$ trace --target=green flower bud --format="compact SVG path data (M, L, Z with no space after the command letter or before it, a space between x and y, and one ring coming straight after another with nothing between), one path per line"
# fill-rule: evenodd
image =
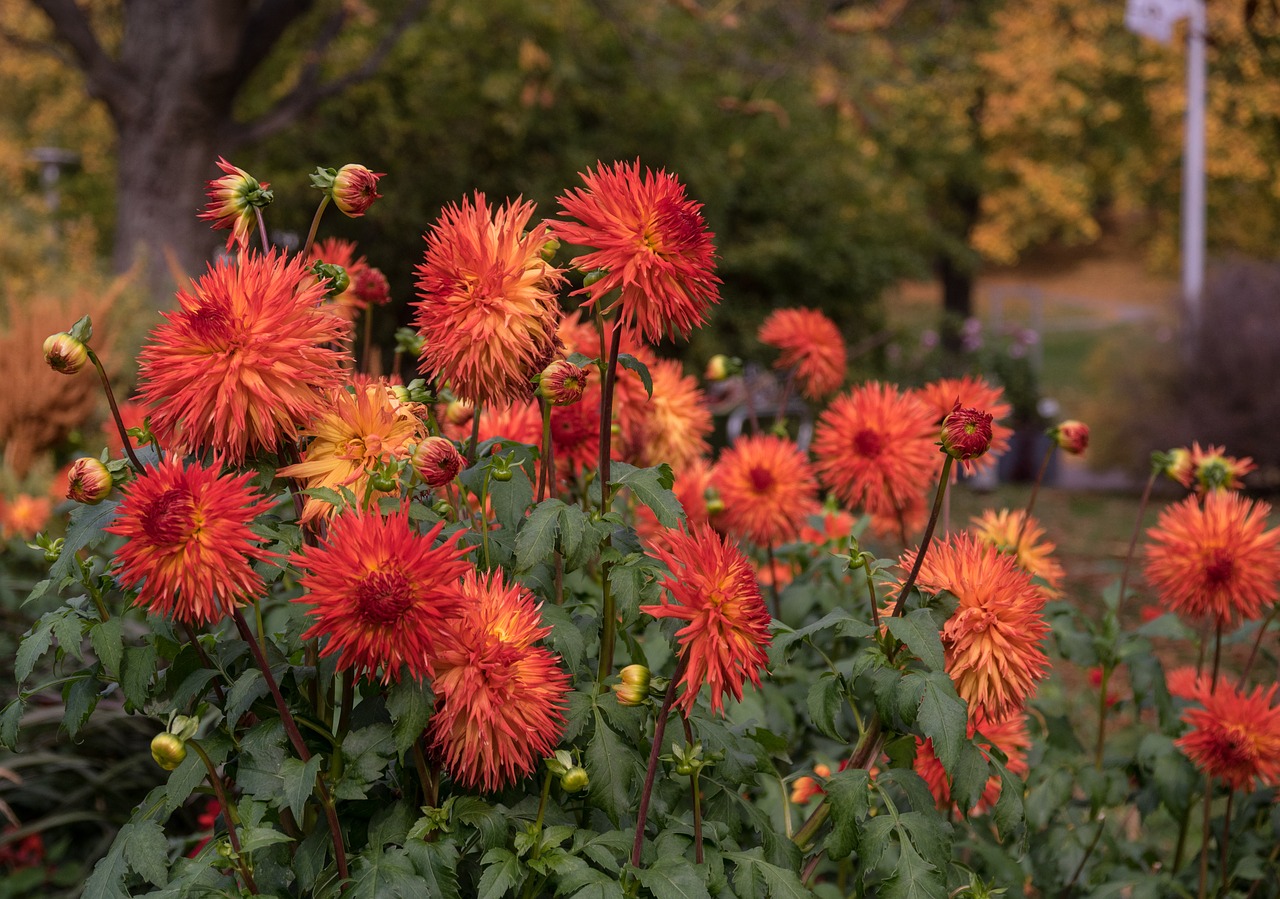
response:
M167 771L174 771L186 757L187 753L185 743L178 737L171 733L166 732L157 735L152 741L150 746L152 757L161 768Z

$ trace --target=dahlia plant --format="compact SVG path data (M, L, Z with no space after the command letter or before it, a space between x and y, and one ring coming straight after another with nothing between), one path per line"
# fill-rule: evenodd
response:
M546 223L522 200L493 204L481 193L448 208L427 233L413 304L415 331L402 334L388 376L367 343L358 369L354 337L387 283L353 245L315 239L330 202L350 217L374 214L379 175L361 166L319 170L312 182L324 193L306 244L295 256L253 245L265 232L266 184L222 160L204 218L229 231L236 256L219 261L180 294L141 352L138 397L146 418L137 428L117 414L123 455L81 463L64 538L40 537L51 568L32 597L66 599L26 634L14 662L20 691L0 714L0 743L19 747L24 711L61 689L63 725L73 741L98 711L114 707L153 728L154 780L84 884L84 896L881 897L1175 894L1210 888L1268 896L1263 835L1280 773L1280 713L1273 688L1249 687L1275 616L1279 532L1265 529L1268 510L1231 492L1249 470L1217 448L1161 455L1157 473L1198 490L1159 518L1145 570L1170 613L1200 624L1211 648L1173 706L1147 633L1127 631L1121 615L1133 554L1100 620L1062 599L1065 573L1028 509L991 510L966 527L952 527L946 495L960 469L985 465L1008 442L1002 391L974 377L935 382L917 389L876 382L845 387L847 354L838 326L816 310L778 310L764 323L784 386L821 408L810 447L780 413L713 457L704 389L651 343L701 326L720 298L713 242L697 204L676 176L634 164L597 165ZM1100 670L1094 758L1073 735L1061 691L1046 685L1052 651ZM52 378L91 362L101 372L86 319L47 346ZM1220 652L1229 630L1244 621L1254 649L1241 669ZM1078 421L1059 425L1051 451L1083 452L1088 429ZM1113 699L1107 683L1126 668L1133 696ZM1152 826L1135 853L1118 848L1137 824ZM405 383L399 363L416 359L418 376Z

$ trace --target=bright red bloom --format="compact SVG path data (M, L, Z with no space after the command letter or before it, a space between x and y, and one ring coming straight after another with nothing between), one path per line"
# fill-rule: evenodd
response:
M1193 729L1174 742L1198 768L1208 776L1221 778L1232 790L1248 790L1257 777L1269 786L1280 782L1280 707L1274 704L1278 686L1274 683L1268 688L1258 686L1249 694L1229 683L1220 681L1212 694L1201 694L1202 708L1191 708L1184 713L1183 719Z
M323 545L305 548L290 560L305 572L300 581L305 593L293 601L311 605L312 626L303 634L303 639L326 637L321 656L338 655L337 668L374 676L380 668L382 683L400 679L402 665L413 679L420 680L432 673L433 660L442 648L441 627L461 609L464 601L457 584L472 568L464 558L469 549L458 546L460 531L436 545L444 524L440 523L425 534L414 529L404 508L384 517L378 510L347 510L332 519Z
M759 342L780 349L780 355L773 367L782 371L793 370L803 395L815 402L840 388L846 375L847 355L844 340L837 325L829 318L817 310L805 308L789 308L772 311L758 330Z
M767 663L766 647L771 643L770 618L750 563L737 547L729 544L707 525L693 527L689 533L670 532L665 546L654 546L654 554L666 564L672 573L661 584L671 598L663 597L659 605L640 606L640 610L656 618L676 618L689 622L676 633L684 663L683 692L677 703L687 718L703 685L709 686L712 711L723 712L723 700L726 693L741 701L744 680L760 686L760 673Z
M895 517L918 501L935 478L942 459L937 446L937 428L933 414L921 400L890 385L870 382L837 397L819 418L812 446L816 470L821 480L842 502L875 515Z
M141 399L152 406L151 426L167 449L214 450L236 465L258 450L274 452L298 436L299 428L325 409L326 390L343 384L345 352L335 348L347 331L341 319L318 307L325 293L299 259L284 260L273 252L266 255L244 254L237 263L222 259L195 283L195 293L178 292L179 310L165 314L166 322L154 329L140 356Z
M971 462L971 471L982 472L994 466L997 458L1008 449L1012 430L999 422L1011 415L1012 407L1003 398L1003 388L991 384L982 377L967 375L959 378L941 378L913 391L930 409L939 425L952 412L957 402L962 406L983 410L992 416L990 445L986 454Z
M344 214L350 217L361 217L381 195L377 191L377 182L386 173L374 173L363 165L348 164L341 167L336 173L331 194L335 206Z
M253 570L253 563L271 558L250 529L255 518L271 509L274 503L249 486L253 474L221 475L219 461L207 469L197 462L184 466L178 454L170 453L158 467L148 468L122 489L123 497L114 523L105 530L127 538L114 557L119 580L126 588L138 590L136 603L153 612L193 625L219 621L264 592L263 579Z
M1063 451L1075 455L1082 455L1088 447L1090 433L1088 426L1080 421L1068 420L1060 423L1049 431L1049 435Z
M533 772L541 759L553 752L562 732L570 680L553 653L534 644L551 631L543 626L533 596L520 585L507 583L499 572L484 576L469 571L459 588L464 602L462 612L447 624L432 685L439 702L430 723L430 742L454 780L466 788L495 791Z
M1211 618L1221 625L1259 618L1280 596L1280 529L1265 530L1271 506L1262 502L1255 503L1233 492L1210 492L1201 500L1193 495L1162 510L1156 526L1148 531L1149 540L1145 570L1147 579L1172 611L1192 619Z
M1017 712L999 720L989 720L979 715L968 723L968 736L971 740L978 732L983 736L978 743L984 757L990 759L993 747L1004 755L1006 768L1013 774L1023 777L1028 772L1027 751L1031 744L1024 713ZM914 769L928 785L940 810L947 810L953 805L949 781L942 763L935 755L932 741L917 739L917 752L914 763ZM999 774L990 777L976 805L968 814L980 814L996 805L1001 792L1003 781Z
M768 434L741 438L722 454L713 471L712 482L724 503L721 523L730 533L745 537L760 546L770 547L796 540L806 517L819 511L817 483L805 455L793 441Z
M556 221L551 225L558 240L594 249L572 261L581 271L604 270L603 276L578 292L589 294L585 306L599 303L610 291L621 290L621 294L604 312L619 307L619 319L626 327L656 343L668 333L685 337L704 322L709 307L719 301L719 278L715 275L713 237L702 217L700 204L689 199L676 176L646 169L641 173L639 162L597 166L597 171L582 174L585 189L572 189L559 199L564 214L578 222Z
M952 410L943 421L941 442L944 452L963 463L967 469L971 461L985 454L990 447L992 436L992 415L975 408L963 407L957 402Z
M527 400L533 395L532 379L556 356L560 314L556 290L564 280L560 269L547 264L540 254L547 235L540 228L527 229L535 204L517 200L492 209L481 192L446 208L428 235L424 262L415 268L418 275L415 324L424 341L420 360L422 372L448 383L455 395L472 403L501 404Z
M941 635L948 671L972 715L1000 720L1021 708L1049 666L1040 644L1048 629L1041 615L1046 596L1011 559L963 532L933 545L925 556L916 583L921 590L933 592L947 591L956 597L959 605L943 628ZM908 571L915 561L915 551L909 551L900 558L899 566Z
M212 222L212 230L231 229L225 248L229 251L234 245L242 252L247 250L251 233L257 222L256 209L270 204L272 197L269 182L259 182L246 172L220 157L216 163L225 175L207 183L207 194L209 201L199 218Z

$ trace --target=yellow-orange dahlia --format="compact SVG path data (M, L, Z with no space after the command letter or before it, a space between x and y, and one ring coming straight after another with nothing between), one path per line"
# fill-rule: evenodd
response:
M332 489L343 487L350 489L360 503L398 493L375 490L370 487L371 474L386 463L409 458L414 445L424 438L425 428L409 405L397 404L386 384L374 383L347 390L332 390L329 409L316 418L303 434L311 438L300 462L278 469L279 476L299 479L309 488L324 487ZM307 524L319 516L333 516L338 507L316 497L307 496L301 520Z
M796 540L806 517L818 511L817 483L805 455L793 441L769 433L741 438L722 454L713 471L712 482L724 505L720 523L731 533L745 537L760 546L770 547Z
M916 582L920 589L931 592L946 591L957 597L958 605L941 632L947 670L973 716L981 715L990 720L1002 719L1020 709L1048 668L1047 658L1039 646L1048 629L1041 615L1045 594L1011 558L961 532L933 545L925 556ZM914 564L916 553L909 550L899 562L906 571Z
M1259 686L1247 694L1243 687L1220 681L1213 693L1204 692L1199 698L1202 708L1193 707L1184 712L1183 719L1193 729L1174 742L1196 766L1208 776L1221 778L1233 790L1250 790L1256 777L1269 786L1280 783L1280 707L1274 704L1279 685L1273 684L1268 687Z
M560 314L556 290L564 281L561 270L548 264L540 255L547 236L542 228L527 229L535 204L517 200L492 209L482 192L446 208L426 238L425 261L417 267L416 326L424 341L419 363L423 373L448 383L456 396L473 403L500 404L526 400L533 395L533 380L556 355Z
M631 330L655 343L669 333L686 337L705 321L709 307L719 301L719 279L715 274L713 237L702 217L700 204L688 198L684 187L674 175L645 169L642 173L638 162L599 166L581 175L586 189L570 189L559 199L564 215L577 221L556 221L551 224L557 239L593 250L572 260L580 271L603 270L603 276L578 292L588 294L585 306L597 305L608 293L619 289L620 295L605 311L618 307L620 321Z
M1155 527L1149 530L1145 575L1170 610L1192 619L1210 619L1219 625L1259 618L1280 596L1280 529L1265 530L1271 506L1263 502L1255 503L1234 492L1209 492L1202 500L1193 495L1162 510Z
M166 322L154 329L140 356L140 398L151 407L151 427L167 449L222 452L235 465L258 450L275 452L298 435L298 429L324 410L325 391L343 383L345 353L337 347L347 331L340 318L319 307L324 291L298 259L286 260L272 252L266 255L245 254L236 262L222 259L194 284L194 293L178 292L179 310L165 314Z
M48 497L38 497L23 493L15 496L1 508L0 522L3 526L3 533L7 536L16 536L26 539L34 539L38 533L48 525L52 512L52 503Z
M760 685L760 673L767 663L771 618L765 606L754 571L745 555L734 545L729 544L707 525L693 527L688 533L669 532L665 546L654 546L654 554L666 564L672 573L661 584L666 592L659 605L640 606L640 610L656 618L674 618L688 622L676 634L685 671L681 677L682 693L677 702L687 718L703 685L709 686L711 709L722 713L725 693L741 701L744 681Z
M137 604L153 612L193 625L219 621L264 591L263 579L253 570L253 563L272 557L260 545L250 526L256 517L270 510L274 504L249 486L252 474L222 475L220 461L207 468L195 461L186 466L176 454L170 454L158 466L146 469L125 487L115 521L106 531L127 538L114 557L118 579L126 588L138 590Z
M507 583L498 571L483 576L471 571L460 585L464 608L446 626L432 684L438 703L430 724L430 743L453 779L466 788L495 791L533 772L542 758L553 753L563 728L570 679L552 652L534 644L547 635L532 595L520 585Z
M846 375L847 355L844 340L837 325L829 318L817 310L805 308L787 308L773 311L764 321L758 332L759 341L781 351L773 367L782 371L793 371L802 393L811 400L817 401L840 388Z
M305 593L293 601L309 605L312 625L303 635L303 639L324 638L321 656L337 655L337 669L375 676L380 669L382 683L400 679L402 667L416 680L431 674L433 661L442 647L441 629L447 620L461 609L465 601L459 589L460 579L472 568L464 558L469 549L457 546L461 530L437 544L443 522L424 534L417 531L404 508L385 516L377 510L350 509L332 518L325 541L319 546L307 546L291 559L304 573L300 580Z
M707 439L713 428L711 413L695 378L685 375L678 360L655 359L649 365L654 393L634 411L624 403L621 409L622 456L642 468L667 462L678 472L710 450Z
M994 547L998 552L1012 556L1018 567L1044 582L1047 595L1053 596L1058 594L1065 575L1062 566L1052 557L1056 544L1043 539L1045 532L1034 516L1028 520L1024 529L1022 524L1025 517L1025 510L984 510L981 516L971 519L973 534L979 542Z

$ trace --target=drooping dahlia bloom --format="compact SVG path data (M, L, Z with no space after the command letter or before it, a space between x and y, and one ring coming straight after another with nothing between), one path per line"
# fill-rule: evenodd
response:
M767 663L766 647L771 643L770 618L749 560L735 545L729 544L707 525L693 527L688 533L670 532L665 546L654 546L654 554L667 565L671 573L661 584L666 593L658 605L641 606L639 610L656 618L675 618L688 622L676 634L684 664L681 697L676 701L687 718L703 685L709 687L712 710L722 713L725 693L741 701L744 681L760 686L760 673Z
M1193 495L1162 510L1155 527L1148 531L1146 578L1171 610L1190 619L1211 619L1218 625L1259 618L1280 596L1280 529L1265 530L1271 506L1262 502L1255 503L1233 492L1211 492L1202 500Z
M414 447L425 435L424 424L413 414L411 405L397 404L386 384L375 383L349 389L332 390L329 408L317 417L303 434L311 438L299 462L279 469L278 476L299 479L308 488L349 488L361 503L397 493L371 489L370 483L373 473L386 463L409 458ZM337 507L317 497L307 496L301 519L305 525L318 517L335 515Z
M1240 490L1243 486L1243 478L1258 467L1250 457L1237 458L1225 455L1225 447L1215 446L1204 448L1194 442L1190 450L1183 449L1171 451L1170 455L1172 464L1166 472L1185 487L1193 488L1200 496L1210 492Z
M1065 576L1063 568L1052 556L1056 546L1053 542L1042 539L1046 533L1034 516L1028 520L1024 530L1022 526L1025 510L984 510L981 516L971 519L972 533L980 543L994 547L998 552L1012 556L1019 568L1044 582L1046 594L1056 596Z
M792 371L804 396L815 402L839 389L846 375L847 357L845 343L837 325L829 318L817 310L805 308L788 308L773 311L762 324L758 332L759 342L780 350L780 355L774 363L774 368L783 371Z
M688 198L684 187L674 175L645 169L642 173L638 162L602 165L581 175L586 188L569 190L559 199L564 216L578 221L555 221L551 225L558 240L593 249L572 262L581 271L602 270L605 274L581 291L589 296L584 306L597 305L609 292L620 289L620 295L604 312L619 308L619 320L632 331L655 343L668 334L686 337L705 321L709 307L719 301L719 278L715 275L713 237L701 214L702 205Z
M323 410L326 390L343 384L345 353L336 347L347 331L340 318L318 307L325 293L298 258L287 261L273 252L266 255L244 254L238 263L222 259L194 284L194 293L178 292L179 310L165 314L166 322L154 329L140 356L140 398L151 407L151 427L166 448L224 453L230 463L239 464L258 450L273 452L297 437L298 429Z
M900 392L891 385L870 382L837 397L819 418L812 446L818 478L844 503L876 515L895 517L921 498L935 478L942 460L937 445L937 424L931 411L918 397Z
M543 625L533 596L518 584L508 584L498 571L483 577L472 570L460 584L463 608L445 627L432 685L437 697L437 707L430 723L430 743L453 779L466 788L495 791L533 772L542 758L552 754L562 732L570 680L553 653L535 644L551 631Z
M985 757L990 758L994 747L1006 757L1005 767L1013 774L1023 777L1028 772L1027 751L1031 744L1025 714L1016 712L1002 719L989 720L981 716L968 722L968 736L971 740L977 732L983 735L978 744ZM953 806L949 779L941 762L935 754L932 741L917 739L917 751L913 768L928 785L940 810L947 810ZM1002 790L1002 778L996 774L990 777L978 801L969 814L980 814L994 807Z
M930 409L939 425L953 410L957 401L961 406L983 410L992 416L990 445L985 455L972 461L971 471L982 472L994 466L998 457L1008 450L1012 429L1000 423L1011 414L1012 406L1003 399L1003 388L991 384L982 377L966 375L959 378L943 378L929 383L913 391Z
M465 602L458 585L462 576L473 569L463 558L469 549L457 546L461 531L437 544L443 522L424 534L415 530L404 508L385 516L376 509L348 509L332 519L323 545L306 547L290 559L304 572L300 580L305 593L293 601L310 605L313 624L303 635L303 639L324 638L321 656L337 655L337 668L375 677L381 669L381 683L400 680L402 667L419 680L433 673L433 661L442 647L441 629L448 619L459 612Z
M256 208L263 208L272 202L273 195L268 182L259 182L246 172L220 157L217 161L218 167L224 172L222 176L207 183L207 195L210 200L198 218L211 222L212 230L231 229L225 248L228 252L235 245L242 252L247 250L251 232L256 225Z
M1278 686L1274 683L1268 688L1260 686L1249 692L1221 680L1212 694L1206 692L1199 697L1203 708L1189 708L1182 718L1193 729L1174 742L1200 771L1209 776L1221 778L1232 790L1248 790L1256 777L1268 786L1280 783L1280 707L1274 704Z
M678 360L656 359L648 365L653 385L653 395L634 410L625 405L618 411L623 412L621 441L623 457L642 468L667 462L678 472L708 452L710 448L707 440L713 428L711 413L695 378L685 375Z
M270 510L273 504L248 485L253 473L222 475L220 461L207 468L196 462L184 466L178 454L171 453L156 467L146 469L125 487L115 521L106 531L127 538L115 557L117 576L126 588L138 590L137 605L194 626L219 621L264 591L264 582L251 566L271 557L249 528L256 517Z
M416 326L424 341L419 363L423 373L448 383L456 396L473 403L502 404L527 400L532 396L532 380L556 355L560 314L556 290L564 281L561 270L548 264L540 255L547 235L540 227L526 230L535 204L517 200L493 209L480 192L446 208L428 235L424 262L417 267Z
M988 720L999 720L1020 709L1048 668L1047 658L1039 646L1048 628L1041 615L1045 594L1011 558L961 532L942 542L935 542L924 558L916 583L921 590L933 592L946 591L957 597L958 606L943 628L941 635L947 668L959 694L968 704L971 716L983 715ZM905 571L913 567L916 553L911 550L903 555L899 563Z
M805 455L793 441L769 433L741 438L722 454L713 471L712 482L724 504L721 522L730 533L747 538L759 546L773 547L796 539L806 517L818 511L817 483Z

